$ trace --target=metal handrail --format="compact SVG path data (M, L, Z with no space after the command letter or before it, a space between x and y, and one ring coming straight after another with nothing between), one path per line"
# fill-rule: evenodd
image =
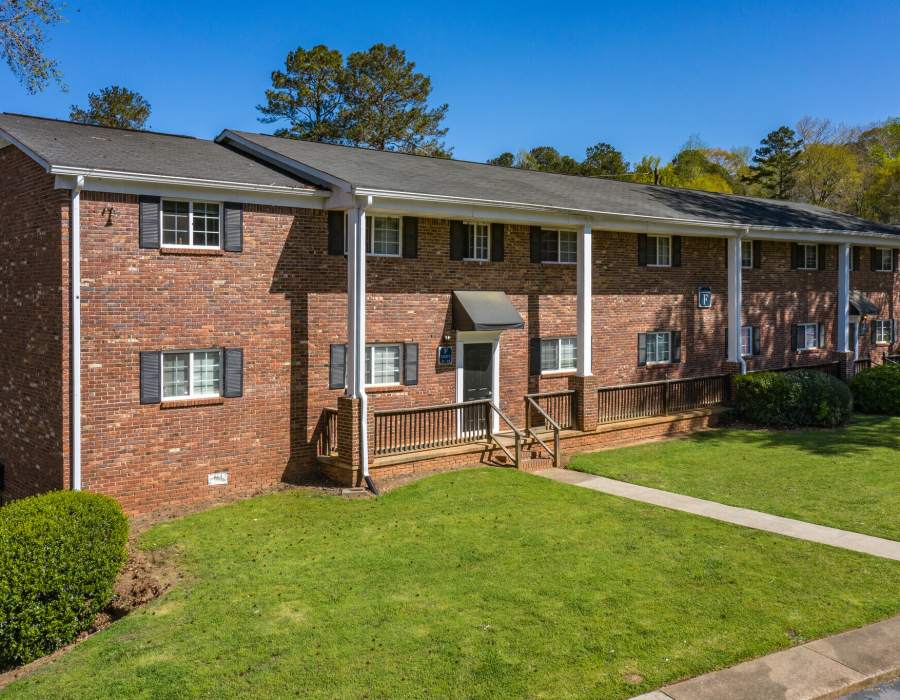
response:
M554 435L554 448L552 451L546 444L536 433L531 427L529 422L526 427L526 432L537 441L550 455L553 461L553 466L559 468L560 436L560 425L548 415L540 406L535 399L533 395L526 395L525 400L527 404L536 409L543 418L546 424L550 426ZM525 414L528 415L527 409Z

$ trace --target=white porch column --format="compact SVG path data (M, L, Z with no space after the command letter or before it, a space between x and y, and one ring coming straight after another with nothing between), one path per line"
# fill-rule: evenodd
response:
M742 270L741 237L728 238L727 245L728 295L727 317L728 329L728 361L740 364L742 373L745 371L745 364L741 352L742 302Z
M592 231L590 223L585 223L578 237L577 249L577 376L592 376Z
M846 243L840 243L838 250L838 314L837 351L843 353L849 351L849 339L850 273L851 262L850 245Z
M347 335L348 341L346 357L347 369L346 395L360 400L360 424L359 429L360 465L362 476L368 476L368 459L367 400L365 389L366 302L366 226L365 209L359 206L349 210L347 223L348 255L348 294Z

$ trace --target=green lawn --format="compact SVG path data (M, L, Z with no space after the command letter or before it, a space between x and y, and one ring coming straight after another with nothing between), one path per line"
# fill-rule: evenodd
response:
M259 497L155 527L142 540L148 548L176 546L187 579L169 593L81 644L53 664L7 689L9 698L168 698L173 697L434 698L624 698L678 679L900 612L900 563L785 538L591 492L511 470L479 469L434 476L371 500L345 500L298 490Z
M835 430L779 431L740 429L725 429L696 434L688 438L580 455L574 458L569 467L582 471L733 505L900 541L900 418L858 416L847 427Z

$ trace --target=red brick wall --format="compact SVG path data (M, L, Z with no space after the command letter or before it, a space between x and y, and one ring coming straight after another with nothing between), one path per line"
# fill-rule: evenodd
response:
M64 272L68 258L64 250L69 238L62 231L67 224L68 192L53 188L54 178L12 146L0 149L0 342L0 460L5 466L5 498L16 498L64 486L63 447L67 433L64 429L63 316L68 297L63 294Z
M900 276L896 272L890 273L872 271L870 262L873 249L864 248L861 255L860 270L851 272L851 288L861 292L880 310L875 318L883 320L900 318ZM891 345L873 345L872 340L872 318L867 318L867 332L860 336L859 355L863 359L871 354L876 361L880 362L884 353L893 354L900 353L900 342L896 342Z

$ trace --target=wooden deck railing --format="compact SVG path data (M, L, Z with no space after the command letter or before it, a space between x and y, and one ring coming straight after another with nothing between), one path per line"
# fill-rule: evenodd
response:
M456 445L487 439L489 432L490 409L487 401L479 401L379 411L375 411L375 455L380 456Z
M317 454L320 456L327 456L337 452L338 420L338 412L336 408L327 407L323 409L317 429Z
M864 370L872 367L872 358L861 358L854 361L853 371L854 375Z
M529 394L525 396L525 430L547 423L542 413L550 417L560 429L570 429L574 424L574 404L575 390L567 390L555 392Z
M783 367L779 368L766 368L758 370L754 370L754 372L762 372L766 371L773 372L783 372L803 370L824 372L840 379L840 362L834 362L827 362Z
M602 424L670 414L682 411L722 405L728 401L730 380L727 374L701 377L602 387L598 389L598 422Z

